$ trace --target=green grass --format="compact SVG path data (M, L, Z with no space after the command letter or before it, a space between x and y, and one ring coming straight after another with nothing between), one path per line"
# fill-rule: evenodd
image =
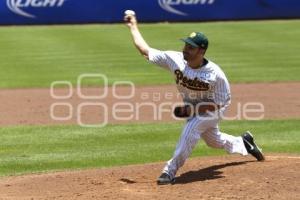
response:
M24 26L0 27L0 81L0 88L37 87L49 87L54 80L67 80L75 84L78 76L84 73L101 73L108 76L110 85L116 81L129 80L139 85L168 84L173 82L171 76L164 70L147 63L137 52L132 43L128 29L122 24L113 25L80 25L58 26ZM183 44L178 40L193 31L204 31L210 39L210 47L207 53L207 57L219 64L224 70L231 82L259 82L282 81L300 81L300 73L298 56L300 52L300 20L291 20L287 21L258 21L236 22L188 23L179 23L143 24L139 27L145 38L152 47L163 49L181 50ZM85 85L98 85L102 83L94 79L85 81Z
M14 127L0 128L0 139L1 143L0 156L0 176L57 170L115 166L150 162L165 161L169 159L173 152L181 130L182 123L171 123L169 124L151 124L129 125L111 125L101 129L89 128L83 128L75 126L27 127ZM300 153L300 125L299 120L288 120L286 121L226 121L221 124L221 130L227 133L238 135L250 128L255 135L257 142L261 145L265 152ZM203 142L200 142L193 152L192 156L223 155L225 151L208 148Z

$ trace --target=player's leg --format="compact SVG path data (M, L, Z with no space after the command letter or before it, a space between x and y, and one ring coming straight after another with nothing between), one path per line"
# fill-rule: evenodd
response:
M208 144L206 145L216 148L223 148L229 153L238 153L242 155L247 155L248 153L255 157L258 161L263 161L264 157L260 148L257 146L251 133L248 131L241 136L233 136L219 131L218 123L222 118L226 109L225 108L221 110L220 111L218 115L211 115L214 117L206 118L209 120L204 120L202 123L204 126L209 127L206 131L201 134L202 139Z
M224 133L220 132L218 126L215 127L210 129L209 129L205 132L201 134L201 136L208 146L210 146L216 148L223 148L229 153L238 153L242 155L246 155L249 153L255 157L258 161L262 161L265 159L261 151L254 141L254 139L251 133L249 132L244 133L242 136L234 136Z
M199 140L200 139L200 135L197 126L198 128L200 122L197 118L193 118L189 120L188 120L183 130L180 138L177 144L176 149L172 158L167 163L163 170L162 174L158 179L157 183L160 184L168 184L172 182L173 182L175 176L178 169L183 165L185 161L189 156L192 151L192 150Z
M215 148L222 148L226 150L227 152L231 154L236 153L243 155L247 155L248 153L246 148L245 147L242 137L238 136L238 137L223 133L219 131L218 125L216 125L216 126L209 129L203 133L202 132L202 137L208 146Z

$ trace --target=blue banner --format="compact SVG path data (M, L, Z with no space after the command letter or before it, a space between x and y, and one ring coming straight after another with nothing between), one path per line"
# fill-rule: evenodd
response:
M198 21L221 20L263 19L290 18L300 18L300 0L127 0L37 0L0 0L0 24L8 25L13 24L58 24L81 23L113 23L122 22L123 16L123 12L128 9L136 11L138 18L140 22L178 21Z

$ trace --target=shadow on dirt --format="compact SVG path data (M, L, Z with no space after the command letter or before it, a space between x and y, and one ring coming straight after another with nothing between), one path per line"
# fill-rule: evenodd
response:
M128 184L132 184L136 183L136 181L125 178L121 178L120 181Z
M255 162L253 161L244 161L242 162L234 162L223 164L211 166L203 169L199 169L198 171L193 171L187 172L183 174L176 178L175 183L176 184L185 184L199 181L203 181L215 179L223 178L222 173L224 172L220 171L217 171L223 168L234 166L242 165L251 162Z

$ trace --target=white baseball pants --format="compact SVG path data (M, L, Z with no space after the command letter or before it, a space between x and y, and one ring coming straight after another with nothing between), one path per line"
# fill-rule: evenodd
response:
M237 153L242 155L246 155L248 154L243 142L242 137L238 137L226 134L219 131L218 124L221 118L215 117L201 117L197 116L199 117L194 117L188 120L183 130L179 141L177 145L173 156L171 160L169 160L163 170L163 172L168 173L172 179L174 178L178 169L182 166L191 153L193 149L201 137L205 141L208 146L215 148L221 148L225 149L228 153L232 154L233 153Z

